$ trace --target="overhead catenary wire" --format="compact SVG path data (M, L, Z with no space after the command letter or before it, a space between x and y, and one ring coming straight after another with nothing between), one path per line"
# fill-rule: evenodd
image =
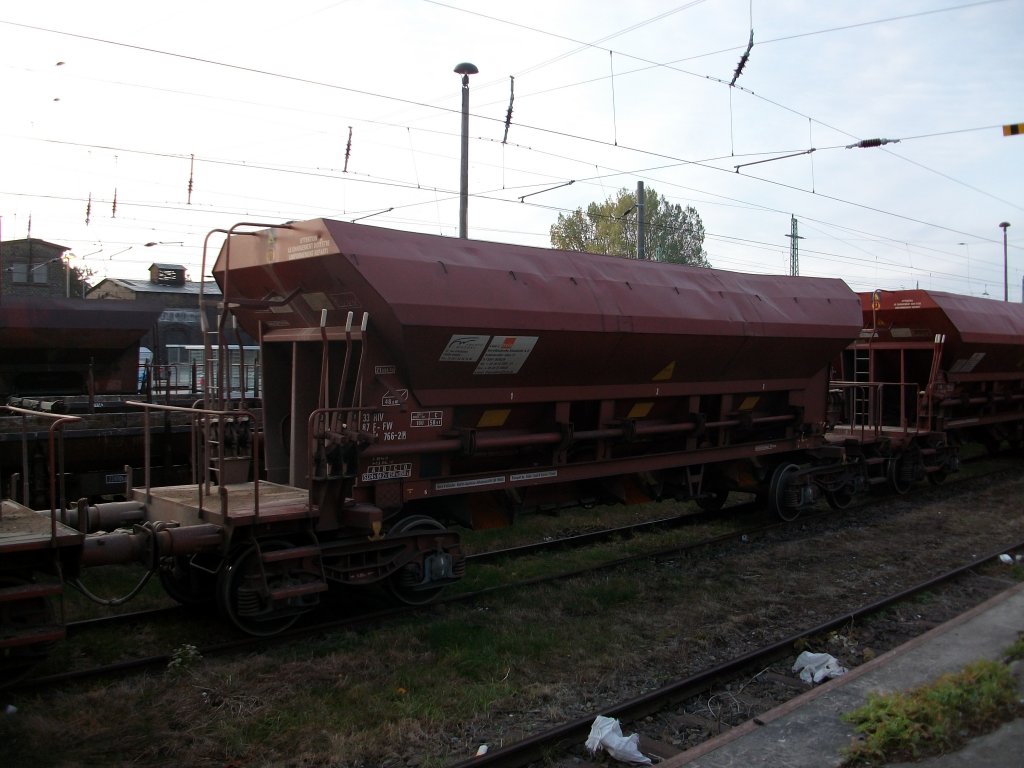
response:
M418 177L417 180L417 186L419 186L418 181ZM812 192L813 190L813 182L812 184ZM810 122L810 118L808 118L809 120ZM191 203L191 199L189 202ZM813 159L813 158L812 157L812 159ZM435 187L435 189L436 189L436 188ZM90 195L90 197L91 197L91 196Z
M361 90L348 88L327 83L320 82L302 78L297 78L290 76L277 73L229 64L221 62L176 54L169 52L122 43L81 35L27 25L16 24L14 25L59 34L63 34L94 41L118 45L122 45L131 48L172 56L179 56L186 59L223 66L276 77L282 77L300 82L304 82L319 85L326 87L339 88L343 90L384 98L396 100L404 103L413 104L420 106L432 106L417 102L384 95ZM980 2L972 3L964 5L954 6L947 8L913 14L907 14L900 16L882 20L877 20L839 27L831 28L827 30L820 30L813 33L804 33L807 34L819 34L832 31L842 30L874 23L879 23L882 21L888 21L901 20L934 13L956 10L963 8L968 8L980 5L984 5L996 2L1001 2L1006 0L983 0ZM552 131L535 126L523 126L535 130L544 131L555 134L590 142L604 143L597 139L569 134L564 132ZM767 102L786 110L794 112L796 115L800 113L776 102L766 98ZM803 36L805 35L796 35L782 38L777 38L771 42ZM676 10L683 10L697 3L691 3ZM487 116L478 116L474 119L494 119ZM822 125L838 131L840 130L831 126L826 123L821 123ZM616 135L614 142L609 145L613 146L619 146ZM629 147L632 151L645 152L642 149ZM915 162L914 164L926 169L927 167ZM896 158L903 159L901 155L892 155ZM0 23L9 24L14 24L11 22L0 21ZM570 40L573 39L564 36L555 35ZM542 32L544 31L529 27L535 31ZM687 74L696 74L694 73L688 73L682 70L678 70ZM955 181L952 177L944 176L949 179ZM446 109L442 107L433 107L437 109ZM445 5L442 3L434 3L440 5ZM713 80L717 78L708 78ZM455 110L446 110L450 112ZM482 15L487 16L484 14L477 14ZM758 98L764 98L759 96ZM940 175L944 175L938 172Z
M942 229L964 236L975 237L984 240L983 236L954 229L945 226L916 219L840 198L825 195L827 198L866 209L893 216L917 223ZM367 175L365 179L359 179L365 183L373 183L394 186L404 188L413 188L418 186L410 183L397 180L375 179ZM264 168L278 172L320 176L332 178L329 174L304 169L276 168L269 166ZM257 169L263 166L237 161L231 161L208 159L204 162L220 164L235 165L249 169ZM746 177L764 182L802 191L805 191L776 181L764 179L754 176ZM636 171L622 170L609 175L635 174ZM171 153L146 153L170 157L181 156ZM118 148L106 147L108 149L116 149L121 152L128 152L135 151L122 147ZM693 165L694 161L687 161L679 159L680 163ZM439 187L426 187L431 190L440 191ZM725 170L712 166L704 166L716 170ZM91 209L91 194L88 205ZM801 218L808 218L805 214L801 214ZM483 195L474 195L483 199ZM498 200L503 200L503 198L490 198Z

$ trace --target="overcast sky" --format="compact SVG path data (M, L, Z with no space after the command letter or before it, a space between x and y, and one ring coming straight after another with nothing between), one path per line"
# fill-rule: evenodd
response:
M41 1L0 5L0 58L3 106L0 124L0 233L8 241L33 236L72 248L76 264L103 276L144 278L151 262L184 263L198 280L206 232L242 221L276 223L322 216L448 236L458 235L460 61L480 68L470 81L469 236L477 239L545 246L556 217L642 181L672 202L695 207L704 221L708 257L714 268L783 274L789 271L790 216L799 219L800 274L843 277L855 290L921 288L1003 297L1003 233L998 223L1009 221L1009 299L1020 302L1024 260L1024 135L1004 137L1001 126L1024 121L1024 0L902 0L690 0L555 0L503 3L461 0L320 0L148 3ZM900 140L880 147L847 149L847 145L873 138ZM742 72L730 87L753 28L754 43ZM514 103L505 135L513 75Z

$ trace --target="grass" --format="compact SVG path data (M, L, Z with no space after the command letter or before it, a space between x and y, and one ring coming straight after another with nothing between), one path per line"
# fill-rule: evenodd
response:
M17 704L17 715L0 718L3 764L25 766L129 765L246 766L368 768L404 768L415 753L419 768L439 768L474 753L485 737L492 750L521 736L536 723L565 721L597 710L624 690L649 689L690 670L691 659L711 650L740 650L761 640L760 632L801 601L812 573L804 548L788 559L775 550L769 560L740 551L728 557L662 558L556 584L502 592L469 606L436 604L404 622L388 622L366 632L335 632L244 657L198 659L185 645L207 646L209 637L188 637L173 621L149 627L132 638L104 637L89 654L112 654L130 644L152 651L155 644L178 654L168 671L108 684L81 684L56 693L24 694L0 702ZM487 577L502 582L539 570L569 571L573 553L559 552L528 563L518 560L495 565ZM536 519L554 534L584 527L585 520L561 513ZM639 540L652 549L677 533L609 542L605 555L621 556ZM212 615L200 631L211 636L223 623ZM340 611L353 595L337 595ZM772 590L757 588L769 576Z
M460 582L449 589L445 594L456 594L484 589L558 573L565 573L636 555L661 551L673 547L679 547L720 536L734 531L738 523L728 518L699 525L666 529L629 536L618 536L606 541L578 549L569 548L535 555L517 557L504 561L475 564ZM482 551L480 538L474 538L474 544L466 550ZM537 541L544 538L535 534L529 541ZM462 536L477 536L473 531Z
M204 647L230 637L231 631L212 609L208 621L182 622L178 616L147 620L137 626L93 629L69 642L59 644L35 672L40 676L71 668L111 663L145 653L170 653L184 643ZM613 539L593 547L569 549L475 566L463 581L445 591L451 595L574 570L636 554L723 534L736 523L725 519L708 524ZM499 541L493 536L514 534L523 541L537 541L563 534L668 515L673 505L647 504L643 505L597 507L592 510L569 509L550 514L523 516L520 529L463 533L476 540L474 549L485 549ZM99 607L71 588L65 592L65 616L70 621L176 604L164 592L154 576L136 598L118 608ZM119 598L132 591L145 575L144 569L135 565L97 568L84 575L85 587L102 598ZM590 615L604 606L618 603L616 581L597 579L596 594L581 593L578 600L569 602L559 613L566 618ZM636 594L634 587L627 587L626 597Z
M437 768L450 762L452 754L472 754L478 745L473 736L477 723L525 712L550 712L554 698L545 681L578 689L593 700L619 675L626 674L613 649L623 642L643 642L646 631L629 623L636 606L667 600L667 591L680 588L679 577L644 580L640 572L629 568L571 585L541 586L470 607L437 605L426 615L363 633L337 633L242 659L203 659L184 641L177 646L167 672L106 685L95 683L64 694L20 698L18 717L0 719L0 738L8 764L21 766L110 764L157 765L402 765L410 744L417 744L425 758L419 768ZM42 741L49 746L44 756L36 747ZM509 740L525 735L509 731Z
M590 710L615 690L617 680L658 664L652 659L624 668L619 650L625 644L659 648L690 623L667 610L656 616L637 617L638 605L668 605L679 590L694 591L698 585L676 569L659 569L655 574L628 567L564 584L539 586L465 607L437 605L416 618L363 632L335 633L242 659L202 659L181 639L166 672L107 685L93 683L61 694L22 697L17 718L0 718L0 737L8 763L25 767L57 765L277 765L402 766L412 744L424 756L419 768L440 768L457 755L471 755L480 743L474 734L488 721L509 722L503 738L511 741L526 735L515 730L524 712L558 721ZM562 709L568 689L579 711ZM46 742L45 757L35 746ZM685 652L669 651L676 660Z
M844 751L845 766L879 766L891 762L919 759L957 749L971 737L990 732L1003 723L1024 714L1016 679L1006 664L988 660L980 660L970 664L959 672L943 675L934 682L907 692L870 695L865 705L843 716L844 720L854 725L861 739ZM1007 658L1020 658L1024 653L1024 637L1007 650Z
M461 530L462 542L466 552L473 553L531 543L557 537L625 526L634 523L660 519L699 511L696 504L667 501L654 501L635 504L602 504L591 507L576 506L563 508L549 512L533 512L517 515L511 527L503 528L478 530ZM738 501L742 495L736 494Z
M1005 652L1005 657L1008 662L1024 660L1024 632L1019 634L1018 638Z

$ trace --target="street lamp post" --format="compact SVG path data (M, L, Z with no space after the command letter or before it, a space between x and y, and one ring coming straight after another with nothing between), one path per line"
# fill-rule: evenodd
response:
M478 68L471 63L463 62L456 66L454 72L462 75L461 128L460 208L459 225L459 238L467 239L468 221L468 120L469 98L469 75L478 73Z
M1003 231L1004 268L1004 302L1008 302L1008 276L1007 253L1007 229L1010 225L1010 223L1005 221L998 225Z
M58 261L62 261L64 265L65 277L65 297L70 299L70 265L69 260L63 255L48 260L32 267L27 270L26 274L30 275L37 270L47 266L52 263Z

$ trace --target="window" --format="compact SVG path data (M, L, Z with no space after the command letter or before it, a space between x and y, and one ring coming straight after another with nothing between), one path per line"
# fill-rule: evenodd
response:
M18 283L22 284L29 283L37 285L45 285L49 283L50 269L50 264L59 259L53 259L39 262L11 261L6 267L8 279L13 283Z

